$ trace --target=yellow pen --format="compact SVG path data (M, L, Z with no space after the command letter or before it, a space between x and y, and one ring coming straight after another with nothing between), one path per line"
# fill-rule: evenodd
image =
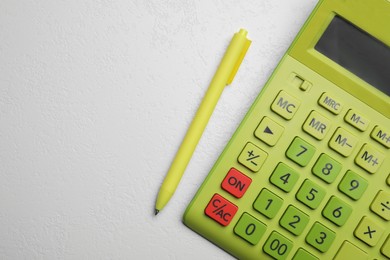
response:
M187 132L175 157L159 191L155 206L155 214L157 215L168 202L174 193L179 183L199 141L212 113L225 86L231 84L236 73L251 43L249 39L246 38L247 34L246 30L240 28L240 31L234 35L218 68L201 103L199 108Z

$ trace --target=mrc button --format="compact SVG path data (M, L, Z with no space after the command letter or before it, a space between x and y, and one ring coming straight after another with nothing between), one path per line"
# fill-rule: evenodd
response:
M319 105L320 105L334 114L338 114L340 113L342 109L342 105L337 98L325 92L322 95L318 101Z
M248 188L252 181L251 179L236 169L235 168L231 168L222 183L222 188L234 196L238 198L241 198L244 194Z
M228 226L231 221L236 213L238 209L238 207L234 204L227 200L225 198L218 194L214 194L214 195L210 201L205 209L205 214L223 226Z

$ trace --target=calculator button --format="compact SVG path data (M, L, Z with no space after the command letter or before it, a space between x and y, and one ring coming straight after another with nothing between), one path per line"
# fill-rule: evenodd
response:
M276 113L285 119L289 120L293 117L297 110L300 104L300 102L295 98L283 91L280 91L280 92L276 98L271 106L271 109Z
M361 176L354 172L349 170L345 175L341 181L338 187L339 190L351 198L355 200L357 200L361 198L365 191L368 186L368 182L363 178Z
M380 126L376 126L371 133L371 138L375 140L386 147L386 148L390 148L390 130L384 128Z
M275 259L281 260L286 259L290 252L293 247L293 243L291 241L275 231L273 231L265 243L263 248L264 252L271 256Z
M329 142L329 147L331 148L342 155L346 157L350 155L353 151L358 141L358 139L353 135L347 131L342 128L338 128L334 134Z
M310 161L314 154L316 150L315 147L298 137L296 137L290 145L287 151L286 152L286 156L296 163L301 166L306 166Z
M377 222L372 221L372 220L365 216L366 217L363 217L361 221L357 227L354 232L354 235L359 239L370 246L375 246L379 240L382 235L384 229L377 224Z
M283 203L283 200L279 197L273 193L266 189L263 189L258 196L253 205L253 208L268 218L271 219L277 214L281 207Z
M333 242L336 236L334 232L318 222L316 222L311 229L306 237L306 242L321 252L325 252L329 249Z
M227 191L234 196L238 198L241 198L244 194L248 188L252 181L251 179L236 169L235 168L231 168L222 183L222 188Z
M353 126L357 129L361 131L365 131L368 127L370 122L366 117L359 113L351 109L350 109L346 115L344 119L346 122Z
M324 189L310 180L306 179L300 188L296 195L296 198L311 209L316 209L320 204L325 196L326 193Z
M342 109L342 105L337 98L328 94L329 93L323 93L318 102L319 104L320 105L334 114L338 114L340 113Z
M293 188L299 178L299 173L294 170L285 164L280 162L272 174L270 178L270 182L282 190L286 192L290 192Z
M342 245L338 251L337 254L333 260L341 260L350 259L352 256L354 260L366 260L369 258L368 257L367 253L363 251L359 248L354 245L348 241L344 241Z
M322 215L329 220L335 224L339 226L343 226L345 224L352 212L352 208L347 204L341 200L334 196L332 196L322 212Z
M319 259L305 250L301 248L299 248L297 252L292 259L293 260L317 260Z
M234 233L236 234L248 242L253 245L257 244L266 231L267 226L254 217L248 214L249 213L244 213L239 220L237 224L234 228Z
M321 155L317 161L312 169L313 174L328 183L332 183L335 180L342 168L342 165L338 162L329 156L325 154L321 154Z
M238 209L238 207L234 204L224 198L220 195L219 194L215 194L210 201L207 206L205 210L205 214L223 226L225 226L229 225L229 224L236 213Z
M268 154L253 144L249 142L245 145L245 146L238 158L239 163L240 163L249 169L254 172L257 172L261 167L265 161L268 155Z
M368 144L364 144L362 148L358 154L355 159L355 163L370 173L375 173L381 165L384 160L385 156L381 153Z
M299 235L302 233L309 221L309 216L304 213L295 207L291 205L290 205L285 212L279 222L281 226L295 235Z
M322 140L325 136L329 129L331 124L329 120L328 119L317 112L316 111L312 111L309 116L306 120L303 126L303 130L315 138L319 140Z
M263 119L255 131L255 136L262 141L271 146L274 146L277 142L281 136L284 130L284 128L274 121L267 117L264 117Z
M390 235L389 235L386 241L383 245L381 249L381 253L389 258L390 258Z
M371 202L370 208L371 210L384 219L388 221L390 220L390 193L383 191L379 191L372 203Z

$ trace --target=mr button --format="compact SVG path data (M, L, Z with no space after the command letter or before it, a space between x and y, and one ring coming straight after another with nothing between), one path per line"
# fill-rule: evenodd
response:
M210 201L205 209L205 214L223 226L227 226L229 224L236 213L238 209L238 207L218 194L215 194Z
M271 106L271 109L285 119L290 120L294 115L298 108L300 104L300 102L296 99L285 92L284 91L280 91L280 92L276 98Z

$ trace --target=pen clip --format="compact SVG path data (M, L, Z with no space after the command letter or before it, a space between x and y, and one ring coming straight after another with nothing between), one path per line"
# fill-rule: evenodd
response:
M230 85L232 82L243 60L245 56L247 51L251 44L251 40L247 39L245 39L245 42L240 55L237 60L227 81L226 85Z

